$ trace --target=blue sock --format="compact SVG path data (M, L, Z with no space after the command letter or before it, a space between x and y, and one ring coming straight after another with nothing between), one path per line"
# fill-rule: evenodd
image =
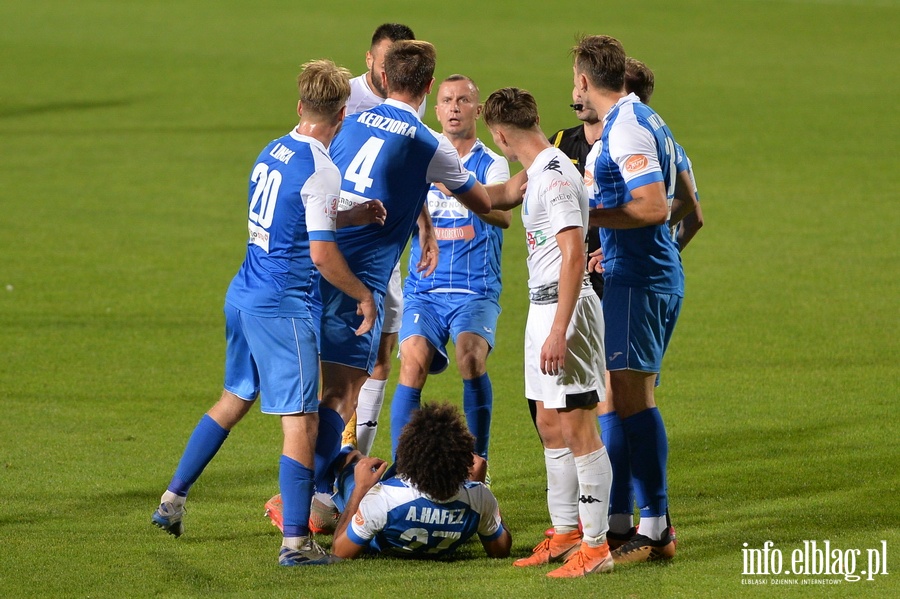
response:
M319 406L319 418L318 435L315 450L315 491L329 494L333 494L334 474L332 470L332 465L340 450L341 439L345 424L339 413L332 409Z
M314 472L289 456L281 455L279 463L279 483L283 506L283 537L300 537L309 535L308 523L314 483Z
M614 412L599 415L602 441L607 450L613 472L609 509L609 514L633 514L634 504L634 493L632 483L629 444L618 415ZM612 531L623 533L627 531Z
M469 429L475 438L475 453L487 460L491 424L493 396L492 385L489 377L486 373L477 378L463 381L463 407Z
M640 412L622 420L622 425L627 436L630 450L632 474L635 493L642 518L665 516L667 509L667 485L666 474L668 447L665 428L659 410L655 407Z
M403 428L409 421L413 412L419 409L421 404L421 390L398 384L395 390L391 404L391 427L392 457L396 458L396 452L399 438Z
M207 414L204 414L192 433L173 477L168 487L168 491L184 497L223 444L229 433Z

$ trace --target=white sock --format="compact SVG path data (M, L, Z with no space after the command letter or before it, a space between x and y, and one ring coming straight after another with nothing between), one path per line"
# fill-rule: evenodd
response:
M287 547L294 550L297 550L308 541L309 537L307 535L302 537L283 537L282 546Z
M583 540L590 546L596 546L605 542L608 529L608 518L609 500L612 478L611 466L605 446L586 455L574 457L574 462L577 472L580 497L579 498L578 508L583 528Z
M180 496L168 490L162 494L160 504L168 502L172 503L176 507L182 507L185 503L187 497Z
M660 540L668 527L665 515L655 517L641 517L639 524L638 533L654 540Z
M330 508L335 506L333 499L333 496L327 493L319 492L314 492L313 499L317 500L326 506Z
M357 449L365 455L369 455L374 442L378 426L378 419L383 405L387 381L369 378L363 385L358 396L356 433L357 439Z
M579 513L578 506L578 494L579 490L578 477L573 456L569 448L551 449L545 448L544 452L547 475L547 499L551 522L556 532L560 534L577 530Z

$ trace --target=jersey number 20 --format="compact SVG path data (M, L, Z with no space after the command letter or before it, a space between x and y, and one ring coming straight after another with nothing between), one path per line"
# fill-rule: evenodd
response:
M280 185L282 181L282 174L276 170L269 171L268 166L263 163L258 163L251 175L251 181L256 183L249 207L249 220L268 230L272 223Z

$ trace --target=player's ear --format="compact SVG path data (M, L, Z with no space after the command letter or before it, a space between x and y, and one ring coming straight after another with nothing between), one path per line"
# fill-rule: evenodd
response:
M297 113L302 119L302 109L303 109L302 105L302 101L298 101L297 109Z
M371 52L372 51L367 51L366 54L366 60L367 70L371 70L374 64L374 58Z
M483 110L484 104L480 103L476 105L475 118L476 120L480 117Z
M430 94L432 90L432 88L435 82L435 78L433 77L432 76L431 80L427 86L425 91L426 95Z
M575 87L583 99L583 92L586 92L588 83L586 75L575 70L574 73L574 79Z
M389 90L388 81L386 71L381 71L381 78L382 86L385 90Z

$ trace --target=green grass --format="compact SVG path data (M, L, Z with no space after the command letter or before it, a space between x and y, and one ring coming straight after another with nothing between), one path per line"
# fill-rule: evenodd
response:
M4 233L0 241L0 384L5 401L0 437L0 595L12 597L231 596L303 596L544 597L556 594L609 597L897 596L900 542L898 400L898 156L900 113L894 97L898 78L900 4L887 0L620 2L379 3L370 8L319 2L13 2L0 4L0 177ZM333 567L284 570L274 565L279 535L262 517L263 502L277 490L278 420L254 413L241 424L192 491L186 536L176 540L149 526L149 517L195 423L220 393L223 350L221 307L224 291L242 259L247 175L260 147L295 124L294 76L304 60L328 56L360 73L368 38L377 23L403 21L438 47L438 79L457 71L473 76L485 92L510 84L535 93L547 133L569 124L570 48L577 33L610 33L657 72L655 104L695 162L707 226L684 255L688 292L658 394L670 436L670 501L680 540L678 558L670 565L631 568L583 581L547 581L541 571L517 571L508 560L490 561L470 544L456 562L431 564L372 558ZM489 363L496 398L491 470L518 557L528 552L547 525L542 455L522 397L521 346L527 300L521 225L515 217L504 247L504 295L497 347ZM832 586L752 587L742 584L742 543L757 548L770 539L788 555L805 540L827 540L841 549L888 547L889 576ZM459 400L461 385L452 370L427 384L424 398ZM374 453L387 454L388 435L381 434Z

